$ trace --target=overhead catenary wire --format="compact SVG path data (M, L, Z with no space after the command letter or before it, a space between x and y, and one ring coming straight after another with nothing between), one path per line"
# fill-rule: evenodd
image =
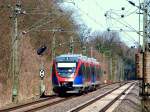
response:
M36 28L33 27L30 27L34 29L32 30L31 31L38 29L40 27L46 24L48 22L42 23L41 25L38 26L35 26ZM89 14L88 15L86 11L81 11L85 13L89 17ZM94 20L95 23L95 19L93 19L93 17L91 18L91 16L90 17L91 19ZM49 21L48 23L51 22ZM96 23L97 23L97 20ZM78 7L79 8L79 7ZM81 10L81 9L80 10ZM98 24L99 24L99 23ZM30 31L30 30L29 31Z
M127 35L128 39L127 40L133 41L137 43L140 43L137 41L131 36L126 32L122 32L126 35Z
M95 23L103 27L105 26L98 21L94 19L96 18L94 18L87 13L86 11L82 10L79 6L75 5L78 10L79 10L90 19Z
M116 19L117 18L112 18L112 19L126 27L127 27L132 30L136 32L138 35L138 31L136 29L131 26L127 25L124 23ZM142 36L142 35L141 34L141 36Z
M122 12L122 10L115 10L111 9L111 13L113 13L117 15L118 16L120 17L117 19L121 18ZM137 11L137 9L131 12L128 11L132 10L132 8L130 9L129 10L125 12L125 14L126 12L125 17L129 16ZM100 6L99 2L96 1L98 0L95 0L95 4L103 10L106 10L101 6ZM106 25L109 26L114 26L111 24L112 25L108 25L108 20L111 20L106 18L107 20L106 21ZM117 11L118 12L113 12L113 11ZM116 13L119 12L121 13ZM112 21L111 23L113 23ZM128 14L127 15L127 13L128 13Z
M63 14L60 16L56 19L55 19L52 21L49 20L44 22L44 20L48 18L49 17L51 16L49 14L48 16L41 19L39 21L27 28L25 29L27 30L23 30L27 32L25 33L27 33L34 30L39 28L43 26L44 25L57 20L62 20L60 18L66 15L67 14ZM52 14L51 13L51 15L52 15Z
M30 27L28 28L26 29L29 29L24 31L29 32L35 30L39 28L47 23L51 22L49 21L50 22L42 23L41 25L37 23L41 23L39 22L38 22ZM43 14L41 13L33 13L36 14ZM60 19L62 17L61 15ZM62 9L57 9L60 10ZM31 12L31 14L32 14L32 13ZM46 13L45 12L45 14L46 14ZM59 19L58 18L58 20L59 20ZM41 21L42 21L42 20L41 19Z
M99 8L100 12L101 10L105 11L107 9L105 9L99 4L100 0L99 2L96 0L95 1L95 5ZM110 23L113 23L112 22L108 22L108 20L111 20L106 18L105 18L106 26L109 27L110 25L111 24L112 27L114 25Z
M43 10L48 12L42 12L42 9L41 11L42 13L37 12L39 13L34 13L30 12L29 14L27 11L26 15L32 14L30 15L34 14L32 15L37 14L44 15L47 17L44 17L38 21L34 24L23 30L27 32L26 33L31 31L44 25L50 23L48 22L53 22L51 21L47 20L49 21L45 20L48 21L44 23L45 19L48 19L48 17L52 16L53 13L50 13L50 10L48 9ZM52 4L54 4L54 1L52 1ZM60 18L62 17L61 15ZM32 11L32 10L31 9L31 11ZM55 13L55 15L56 15L56 14ZM59 18L58 17L58 19L59 19ZM57 19L56 18L56 20L57 20ZM41 24L41 25L40 26L40 24Z
M132 31L138 32L136 33L140 32L137 30L128 23L126 21L122 20L126 25L127 23L127 27L129 27L129 28L134 30Z
M96 6L99 7L100 10L102 9L103 10L106 10L98 3L103 0L98 0L98 1L97 0L95 0L95 4ZM99 2L98 2L99 1Z
M34 30L34 31L46 31L46 29L36 30L46 24L53 21L47 21L47 22L38 25L38 24L36 24L32 26L30 28L28 28L29 30L26 31L29 32ZM64 14L58 17L57 19L53 20L58 22L60 21L63 22L62 19L60 19L61 17L66 16L66 14ZM51 31L58 31L58 30L54 30L61 27L60 26L55 27L54 29L51 30ZM69 15L69 17L71 16ZM68 16L68 15L67 15ZM37 25L37 26L36 25ZM48 29L48 28L47 28ZM48 30L47 30L48 31ZM49 31L50 31L50 30Z
M38 23L34 25L29 28L26 28L29 30L25 30L26 32L27 33L28 33L43 26L49 23L59 19L63 16L62 15L60 16L56 19L45 21L47 22L42 22L42 24L38 24Z
M140 44L139 42L134 39L135 38L131 36L127 33L130 31L120 31L122 32L129 37L130 37L130 40ZM133 30L133 32L134 32L134 31ZM128 40L129 40L129 39L128 38Z
M138 9L135 10L127 14L125 14L124 18L136 13L137 10L138 12Z
M138 31L132 26L128 23L122 19L123 18L125 18L134 14L136 14L136 12L138 9L135 10L130 12L129 11L123 14L123 15L120 19L121 19L123 20L119 20L119 19L120 18L114 17L113 17L110 15L110 20L112 18L112 19L126 27L132 30L141 36L142 36L140 33L140 31ZM115 14L117 13L112 13ZM118 16L117 14L116 16ZM112 10L111 9L111 11L112 11ZM121 15L120 14L120 16L121 16ZM139 42L140 42L140 41L139 40Z
M133 27L128 24L128 26L131 30L132 29L137 32ZM128 16L134 13L136 13L134 12L138 10L137 9L127 15ZM132 38L132 41L133 39L136 43L135 39ZM116 14L117 14L117 13L116 12ZM125 25L125 24L124 23L124 25ZM129 35L128 36L129 38Z
M114 12L111 8L108 12L107 10L107 14L109 11L109 13L114 14L114 18L119 19L125 18L133 14L136 14L136 12L138 9L133 10L135 11L127 12L123 13L125 14ZM123 14L123 18L122 16ZM112 16L112 15L111 14L111 16Z

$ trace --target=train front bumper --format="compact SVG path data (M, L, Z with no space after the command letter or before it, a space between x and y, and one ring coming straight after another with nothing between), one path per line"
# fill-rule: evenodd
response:
M75 93L79 91L83 86L84 85L74 85L73 82L67 82L63 83L60 83L60 84L53 87L53 91L56 93Z

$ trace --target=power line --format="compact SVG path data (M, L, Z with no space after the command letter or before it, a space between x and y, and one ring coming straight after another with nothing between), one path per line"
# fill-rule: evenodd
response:
M132 30L136 32L138 34L140 33L134 28L130 25L129 24L127 25L124 23L114 18L112 18L112 19L121 24L125 26L126 27L127 27ZM125 21L124 20L124 22L125 22ZM142 35L141 34L141 36L142 36Z
M41 19L33 25L28 28L27 27L26 33L32 31L41 27L47 24L57 20L62 20L59 18L63 18L61 17L66 16L66 14L62 14L62 15L58 17L58 18L53 20L49 20L45 22L42 22L50 16L46 17L45 17Z
M95 3L99 8L101 12L101 8L102 10L106 10L99 4L99 2L97 2L97 0L95 0ZM100 1L100 0L99 1ZM102 0L101 0L102 1Z
M78 32L79 34L80 30L67 30L56 28L52 28L54 29L46 29L34 30L37 31L45 31L48 32L46 31L51 32Z
M133 14L135 14L135 12L139 9L137 9L133 11L128 14L125 14L125 17L127 17Z
M100 12L102 8L102 10L105 10L99 3L99 2L97 2L97 0L95 0L95 3L97 7L99 7ZM110 23L109 24L107 18L105 18L106 20L105 21L106 21L106 26L108 27L108 26L111 26L109 25ZM112 25L112 24L111 25Z
M47 12L43 12L43 10L40 10L42 13L37 12L39 13L36 12L36 13L29 12L31 13L27 12L24 14L29 15L29 14L32 15L37 14L49 16L47 17L45 17L41 19L33 25L32 25L26 29L26 32L29 32L33 30L34 28L35 30L35 27L39 28L40 27L46 24L47 23L51 22L52 21L48 21L44 23L43 22L43 21L49 17L50 16L52 16L53 13L48 12L50 11L49 9L45 9L44 11L48 11ZM54 5L54 1L51 1L53 5ZM39 25L41 22L43 23L40 25ZM31 11L33 11L32 8ZM62 17L61 15L60 18ZM58 17L58 19L59 19L59 18ZM56 18L56 20L57 20L57 19ZM39 26L37 26L37 25L38 25Z
M121 19L131 15L135 13L138 9L135 10L131 12L126 12L125 14L114 12L111 8L108 12L107 10L107 14L109 12L110 13L110 17L112 17L111 13L112 15L113 13L116 17L113 18L120 19ZM120 9L120 11L121 11L121 10Z
M129 37L131 37L127 40L129 40L129 39L134 41L135 42L140 43L137 41L131 36L126 32L122 32L125 34Z
M43 21L47 18L49 17L44 17L44 18L41 19L36 23L28 28L27 27L26 33L34 30L37 29L42 26L51 22L53 21L48 21L43 23ZM59 19L64 16L68 16L69 15L64 14L60 16L56 19L54 20L62 20L63 19ZM47 15L47 13L42 14L44 13L27 13L27 15L30 14L40 14ZM48 16L52 15L54 13L49 13L49 15ZM56 9L60 11L61 9L59 8L60 9ZM45 11L46 11L46 10L45 9ZM63 11L61 11L61 12L62 12ZM70 17L71 16L69 16L69 17ZM61 21L61 22L62 22L63 21ZM41 23L43 24L40 24Z
M84 11L76 5L75 5L77 8L78 9L88 17L95 23L100 25L100 26L104 27L103 24L102 24L96 20L94 19L96 18L94 18L88 14L88 13Z

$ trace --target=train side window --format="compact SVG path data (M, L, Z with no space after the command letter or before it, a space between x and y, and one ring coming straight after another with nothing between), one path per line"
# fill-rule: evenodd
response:
M104 75L102 73L102 69L100 67L100 76Z
M92 77L93 74L93 66L90 67L90 73Z
M83 63L83 72L85 79L86 77L86 67Z
M98 67L96 67L97 75L98 78L99 74Z
M94 71L96 77L96 69L94 65Z
M85 75L86 79L88 79L89 73L89 67L88 66L84 67L86 68L86 74Z
M96 67L94 65L94 70L95 76L97 76Z
M92 67L91 70L92 75L94 75L95 74L94 67Z
M88 73L88 77L87 75L88 79L90 75L90 66L88 66L88 72L87 70Z
M96 78L98 74L97 70L97 67L95 65L95 74Z
M87 66L85 66L85 77L87 80Z
M89 65L88 69L89 67L89 73L88 78L92 77L91 76L91 65Z
M89 77L90 77L92 73L91 70L92 72L91 68L91 64L89 67L89 72L90 70L89 74L90 73Z
M88 66L88 78L89 78L91 74L90 70L90 66Z
M99 66L98 70L99 68L99 79L101 76L101 70Z

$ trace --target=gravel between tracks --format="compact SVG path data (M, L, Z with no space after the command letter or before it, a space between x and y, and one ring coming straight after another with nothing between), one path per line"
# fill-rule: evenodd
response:
M98 95L105 93L105 92L110 90L111 89L115 88L116 87L120 85L118 84L112 84L114 85L110 85L97 90L98 91L91 92L87 94L79 96L74 98L61 103L55 105L50 107L48 107L42 110L39 110L39 112L64 112L68 111L73 108L85 102L86 101L87 101L97 96Z

